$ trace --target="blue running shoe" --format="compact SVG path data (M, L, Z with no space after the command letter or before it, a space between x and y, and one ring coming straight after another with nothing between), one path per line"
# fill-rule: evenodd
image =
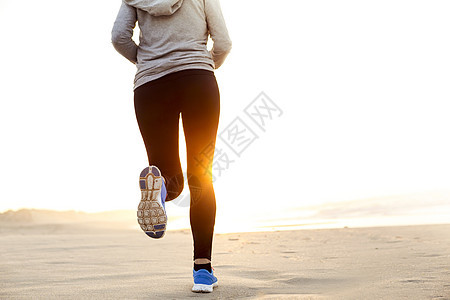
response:
M149 237L156 238L162 238L165 234L167 222L167 217L165 207L165 201L167 194L164 178L161 174L160 170L155 166L150 166L141 171L140 178L141 200L138 207L137 214L137 219L141 228Z
M218 282L217 278L213 275L214 270L213 269L211 273L207 270L205 269L201 269L197 271L193 270L194 284L192 291L198 293L211 293L213 290L213 288L218 286Z

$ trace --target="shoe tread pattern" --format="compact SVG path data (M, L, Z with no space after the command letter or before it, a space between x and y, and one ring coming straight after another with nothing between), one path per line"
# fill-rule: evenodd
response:
M137 214L137 220L142 230L152 237L160 238L164 234L167 223L167 217L161 204L159 203L158 198L161 192L162 184L162 176L156 176L150 172L144 177L140 177L141 182L145 179L145 188L141 183L141 200L138 207Z

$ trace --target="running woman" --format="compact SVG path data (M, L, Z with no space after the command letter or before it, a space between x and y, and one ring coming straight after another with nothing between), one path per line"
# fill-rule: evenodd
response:
M179 158L178 137L179 119L181 114L187 149L187 178L190 191L190 221L194 244L193 292L212 292L217 283L217 279L211 266L211 257L216 209L216 203L212 180L212 167L220 110L220 95L214 71L221 66L231 49L232 45L220 6L219 0L123 0L112 30L112 43L115 49L137 67L134 83L134 104L137 121L147 152L149 166L142 170L139 181L141 192L141 200L138 207L137 218L142 230L152 238L162 238L166 232L167 220L165 202L173 200L181 194L184 186L184 179ZM132 40L133 32L137 21L140 31L139 46ZM209 35L214 43L211 50L206 49Z

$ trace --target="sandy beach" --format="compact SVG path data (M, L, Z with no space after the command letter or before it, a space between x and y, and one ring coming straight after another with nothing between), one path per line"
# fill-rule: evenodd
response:
M216 234L213 252L213 264L220 286L211 294L195 294L190 291L192 283L192 242L189 230L169 231L162 240L150 240L143 232L129 228L118 223L35 223L1 222L0 233L0 274L2 279L0 285L0 298L5 299L177 299L194 298L217 299L450 299L450 225L434 225L292 230L267 232Z

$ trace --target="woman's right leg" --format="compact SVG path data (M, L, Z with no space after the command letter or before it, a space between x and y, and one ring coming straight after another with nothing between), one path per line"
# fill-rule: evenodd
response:
M179 84L180 90L181 113L187 148L187 167L188 181L191 193L190 214L190 220L194 243L194 265L209 265L211 260L216 210L216 201L212 178L212 166L220 112L220 95L214 72L203 70L193 70L189 76L185 76Z
M149 165L154 165L158 167L166 181L167 196L166 201L173 200L181 194L184 184L184 180L179 155L179 123L180 111L173 87L170 86L170 81L166 76L162 78L152 81L137 88L134 92L134 98L135 112L139 128L146 148Z

